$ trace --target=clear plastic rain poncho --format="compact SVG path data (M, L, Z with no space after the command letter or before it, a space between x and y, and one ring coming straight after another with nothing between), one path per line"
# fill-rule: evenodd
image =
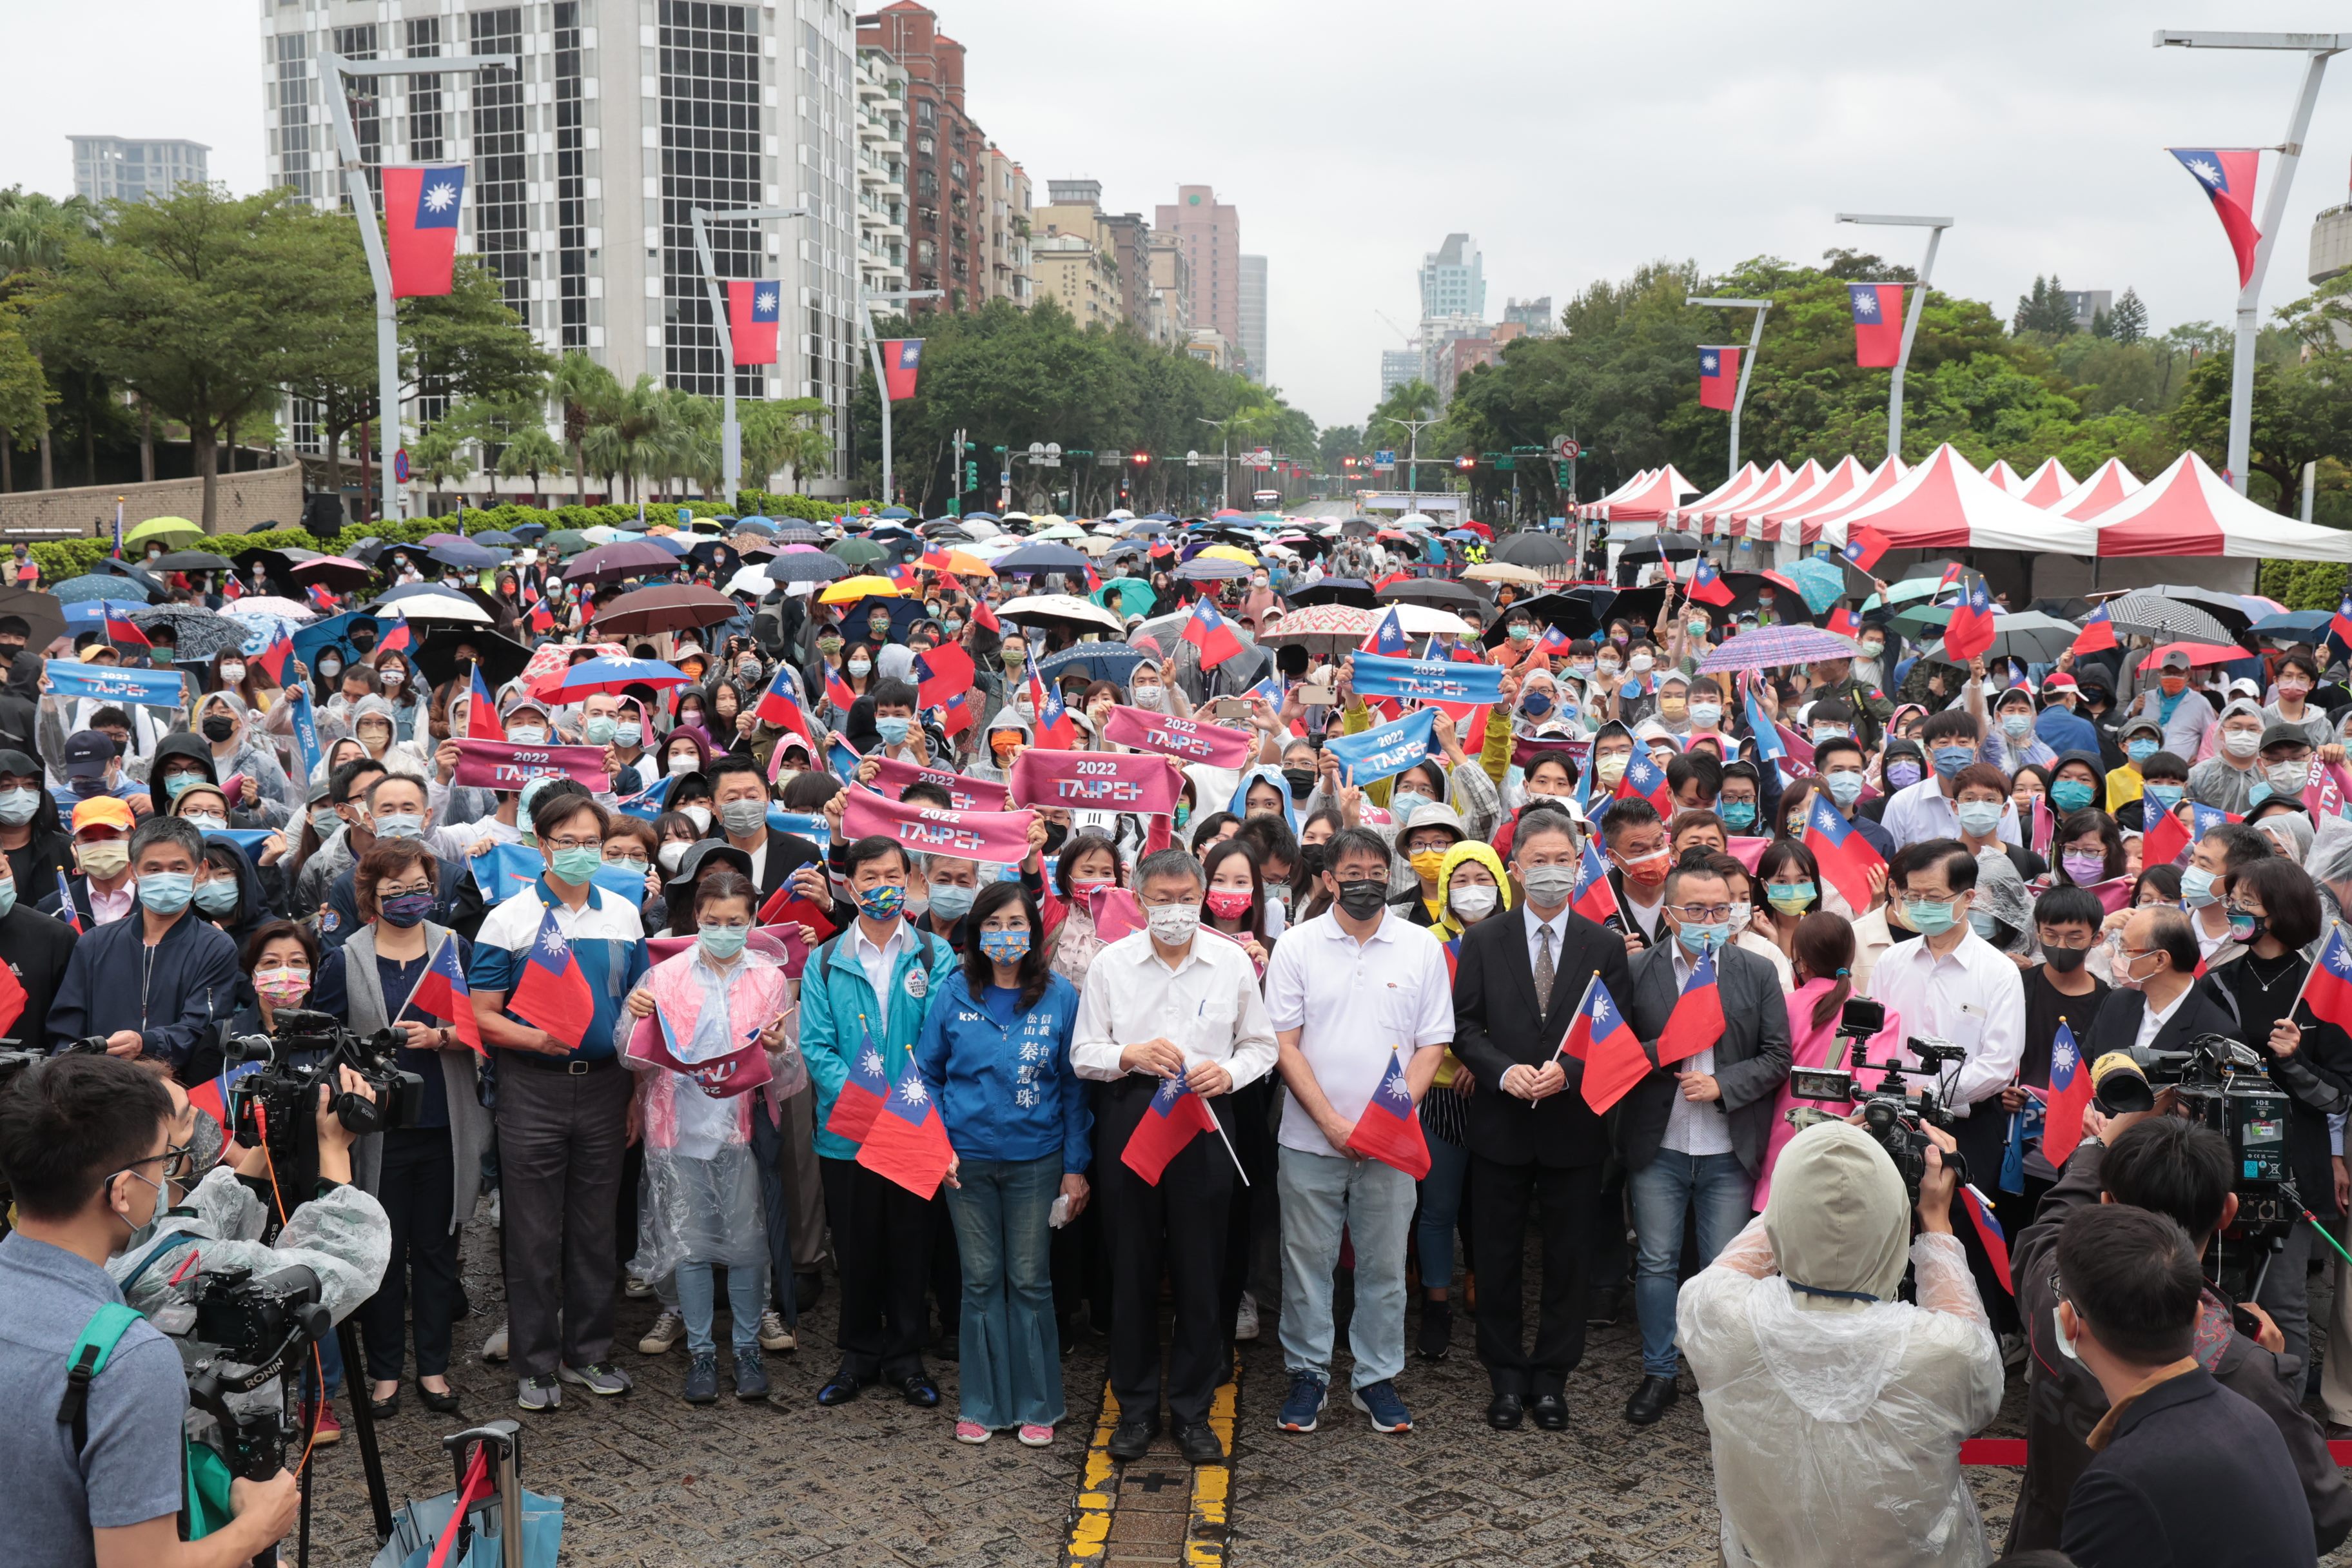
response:
M1980 1519L1958 1468L1958 1445L1997 1414L2003 1385L2000 1352L1957 1237L1924 1233L1909 1245L1919 1305L1896 1300L1911 1227L1904 1186L1888 1154L1859 1129L1839 1121L1804 1129L1782 1149L1765 1212L1679 1293L1677 1336L1696 1378L1711 1438L1722 1524L1722 1556L1728 1568L1977 1568L1990 1558Z
M640 1060L634 1043L625 1061L645 1073L638 1085L646 1153L641 1184L638 1252L627 1267L638 1279L662 1279L686 1261L743 1268L766 1268L765 1222L757 1165L751 1145L753 1097L772 1092L779 1101L807 1084L807 1069L798 1049L795 989L780 959L751 948L726 966L710 963L696 946L661 962L646 977L658 1014L639 1026L658 1031L673 1058L694 1067L717 1063L743 1053L747 1038L782 1014L787 1026L784 1047L767 1056L769 1081L739 1093L713 1093L692 1075Z

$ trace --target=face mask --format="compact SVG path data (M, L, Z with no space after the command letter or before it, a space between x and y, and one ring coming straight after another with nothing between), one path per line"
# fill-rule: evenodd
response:
M166 775L164 783L167 797L175 802L184 792L198 784L205 782L202 774L194 772L182 772Z
M2135 764L2143 763L2159 749L2158 742L2153 740L2140 738L2126 742L2125 749L2129 759Z
M300 1002L311 991L311 976L309 969L281 966L268 969L258 969L253 973L252 983L257 993L277 1007Z
M2081 969L2087 959L2088 948L2044 947L2044 959L2050 969L2060 973L2072 973Z
M1630 673L1637 675L1645 673L1654 667L1654 657L1647 653L1638 653L1631 656L1625 662L1625 668Z
M522 725L509 728L507 732L508 742L520 745L535 745L544 743L547 734L545 727L534 725Z
M2214 874L2193 865L2183 869L2181 876L2181 894L2184 902L2193 907L2203 907L2214 902L2213 886L2216 879Z
M896 747L903 743L909 730L909 720L903 716L877 717L875 721L877 734L886 745Z
M1413 870L1423 881L1433 883L1442 870L1446 852L1443 850L1424 850L1409 855L1409 863Z
M963 626L962 622L960 618L949 617L943 622L944 629L950 637L960 635Z
M2306 762L2286 761L2267 765L2264 770L2264 777L2273 792L2280 795L2295 795L2301 793L2308 778L2308 767Z
M1903 905L1905 922L1923 936L1936 936L1950 931L1957 922L1958 917L1951 904L1906 899Z
M1816 745L1831 741L1846 738L1847 732L1843 726L1833 724L1813 725L1811 730L1811 738Z
M2001 727L2005 735L2011 741L2023 742L2032 731L2032 715L2027 713L2005 713L2000 716Z
M422 836L424 819L421 815L404 813L390 813L378 816L375 819L374 834L380 839L416 838Z
M31 788L21 788L0 792L0 824L20 826L30 821L38 810L39 794Z
M1696 638L1703 638L1708 634L1709 623L1704 620L1694 619L1686 622L1685 628L1689 637Z
M226 915L236 906L240 889L236 879L230 879L205 882L195 889L193 900L201 913L212 917Z
M191 814L184 815L183 818L201 832L215 833L226 831L227 825L225 817L210 814Z
M2242 759L2253 755L2259 745L2259 731L2226 731L2222 737L2222 748L2232 757Z
M431 892L414 891L400 894L380 900L379 907L381 917L384 923L401 929L412 928L427 918L434 907L436 898Z
M235 721L224 715L215 714L206 717L203 721L202 732L207 740L216 744L227 742L235 732L236 727Z
M750 927L710 923L700 923L698 929L698 944L704 954L716 960L730 960L739 955L743 950L750 932Z
M843 646L843 639L839 635L826 634L819 637L816 640L819 650L823 653L828 655L838 653Z
M404 682L405 670L397 667L385 667L380 670L380 678L385 688L395 689Z
M951 922L968 913L977 897L978 888L950 883L934 883L929 888L929 906L932 913L944 922Z
M1883 651L1884 646L1883 641L1864 641L1859 644L1863 657L1875 659Z
M1549 694L1538 690L1528 692L1522 699L1519 705L1521 711L1528 717L1539 719L1551 710L1552 700Z
M847 671L854 677L864 677L870 673L872 667L871 659L863 658L853 658L846 662Z
M1133 689L1133 699L1136 705L1142 708L1155 710L1159 707L1163 698L1162 689L1157 685L1145 686L1139 685Z
M1719 802L1717 809L1718 816L1727 828L1744 829L1753 826L1757 814L1757 807L1754 802L1741 801L1738 802Z
M1613 787L1622 776L1629 761L1629 755L1613 753L1601 758L1595 763L1596 779L1601 783Z
M1888 763L1885 766L1885 774L1888 784L1895 789L1906 788L1919 782L1922 776L1921 764L1916 761L1906 759Z
M702 726L703 715L700 709L682 710L679 715L679 724L695 729Z
M4 918L15 908L16 896L14 879L0 880L0 918Z
M320 675L331 679L340 674L342 667L339 658L331 656L321 658L318 665Z
M2167 812L2178 805L2184 797L2185 786L2176 784L2165 784L2149 783L2145 787L2145 795Z
M1721 949L1728 939L1730 929L1727 922L1723 924L1676 924L1675 935L1679 943L1695 957Z
M1390 807L1391 816L1400 826L1409 824L1412 815L1421 807L1431 804L1431 797L1418 791L1399 791L1392 795Z
M1631 858L1618 857L1618 864L1629 879L1646 884L1664 881L1671 860L1670 849L1662 848L1650 854Z
M1005 649L1001 652L1001 659L1007 671L1018 671L1025 662L1025 655L1023 651L1014 649Z
M721 803L718 807L719 819L730 834L739 837L746 837L757 830L765 823L767 805L761 799L739 799Z
M1200 912L1199 907L1190 903L1149 907L1145 911L1149 928L1153 938L1164 945L1174 947L1184 946L1192 941L1198 930Z
M2088 806L2094 798L2095 787L2087 783L2072 779L2063 779L2051 785L2050 798L2058 810L2070 813Z
M1864 784L1864 775L1860 771L1848 769L1822 775L1825 786L1835 804L1843 809L1852 807L1859 798Z
M575 887L589 883L603 862L601 847L577 847L556 850L550 862L551 871L558 879Z
M1767 900L1773 909L1786 914L1803 913L1816 899L1816 886L1811 880L1783 884L1767 884Z
M2069 852L2061 855L2061 863L2070 880L2079 886L2090 885L2102 879L2105 865L2104 853Z
M2250 944L2259 940L2267 931L2267 917L2232 911L2229 918L2229 933L2232 941L2242 943Z
M1465 921L1472 922L1484 919L1495 910L1499 895L1498 889L1479 885L1464 887L1454 890L1449 897L1450 905L1454 913Z
M688 752L676 752L669 756L666 763L668 773L674 777L694 772L698 764L696 753Z
M875 639L879 640L887 638L890 630L890 623L887 616L877 616L869 619L869 636Z
M1361 921L1371 920L1386 907L1388 893L1386 881L1379 879L1363 879L1339 884L1335 900L1339 908L1352 919Z
M1596 672L1601 676L1613 677L1617 675L1622 668L1621 660L1613 659L1597 661L1595 668Z
M586 720L583 728L583 738L587 743L599 746L612 743L616 729L616 721L609 715L599 715Z
M1938 777L1948 780L1976 759L1977 748L1967 745L1951 745L1935 747L1933 753L1934 765Z
M1596 669L1595 662L1591 660L1571 661L1569 667L1571 675L1580 679L1591 679Z
M2167 674L2159 676L2159 689L2168 698L2176 698L2183 694L2188 683L2184 675Z
M1242 918L1249 913L1253 901L1252 895L1247 891L1226 889L1216 889L1207 892L1205 900L1211 914L1220 919L1234 920Z
M1721 720L1722 709L1719 704L1705 702L1693 702L1688 708L1690 721L1696 729L1711 729Z
M1531 903L1547 908L1555 907L1565 902L1573 894L1578 876L1577 867L1561 865L1546 865L1520 869L1521 882Z
M193 873L156 873L142 879L137 885L140 900L148 910L165 915L176 915L185 909L193 899L194 881Z
M86 875L106 880L120 877L129 868L129 851L127 843L118 840L89 842L77 846L77 857L81 868Z
M241 684L245 677L246 668L242 663L229 662L220 666L218 671L219 681L226 687L235 687Z
M993 963L1008 965L1016 964L1030 952L1031 932L1025 929L992 931L981 933L980 939L982 953Z
M1998 803L1973 801L1959 804L1957 808L1957 816L1961 828L1969 835L1981 837L1990 835L1997 829L2002 815L2002 806Z
M1998 925L1993 916L1983 910L1972 910L1969 917L1970 928L1978 936L1990 942L1997 939Z
M313 809L309 815L309 821L315 834L322 841L331 837L341 823L341 817L332 805L322 805Z

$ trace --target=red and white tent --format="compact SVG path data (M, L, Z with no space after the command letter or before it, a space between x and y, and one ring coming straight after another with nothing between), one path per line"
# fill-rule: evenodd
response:
M1867 524L1899 549L1999 549L2084 555L2092 554L2097 531L2088 524L2054 518L2052 513L2021 501L1970 465L1948 443L1874 500L1843 511L1836 521L1846 531Z
M1703 513L1720 503L1736 499L1751 491L1761 472L1752 461L1746 464L1720 486L1676 509L1674 523L1679 532L1697 532Z
M2022 495L2027 481L2020 478L2004 459L1998 459L1984 471L1985 477L2012 495Z
M1788 498L1805 493L1819 484L1825 472L1817 462L1810 458L1776 486L1759 489L1755 495L1728 508L1725 531L1729 537L1762 540L1762 514Z
M1740 491L1726 495L1711 506L1699 512L1699 534L1706 539L1727 537L1731 509L1779 490L1786 482L1790 472L1785 464L1776 459L1770 467L1758 474L1752 483Z
M2054 457L2046 460L2028 478L2011 487L2012 493L2032 505L2050 508L2077 488L2077 482Z
M2307 523L2276 513L2240 495L2191 450L2136 493L2100 514L2095 522L2096 552L2101 557L2153 556L2217 556L2244 559L2352 562L2352 532Z
M1685 498L1696 493L1697 487L1680 475L1671 463L1651 473L1637 489L1610 497L1600 507L1601 517L1612 522L1659 522L1672 515Z
M1821 477L1810 489L1789 491L1784 499L1768 504L1761 515L1759 537L1767 541L1794 542L1797 531L1787 525L1810 513L1828 513L1849 501L1859 489L1869 482L1871 471L1850 454Z
M1580 517L1590 520L1604 515L1602 509L1612 501L1634 493L1650 479L1655 470L1643 469L1615 489L1592 502L1581 504L1576 510Z
M1842 521L1848 512L1873 504L1904 479L1909 471L1899 458L1888 458L1856 489L1833 505L1806 512L1798 521L1801 545L1810 548L1818 542L1842 546L1847 538ZM1786 540L1790 520L1783 519L1782 538Z
M2058 515L2077 520L2093 520L2139 490L2143 486L2118 459L2110 458L2083 481L2049 508Z

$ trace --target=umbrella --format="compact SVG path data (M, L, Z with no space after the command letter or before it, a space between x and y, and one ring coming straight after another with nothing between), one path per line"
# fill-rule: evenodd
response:
M360 562L341 556L322 556L315 559L296 563L289 573L295 581L305 584L319 583L332 590L359 588L373 580L376 574L373 569Z
M1708 653L1699 667L1703 673L1728 670L1760 669L1854 658L1860 650L1852 639L1804 626L1775 626L1733 637Z
M601 524L581 531L581 537L593 546L617 542L636 537L613 525Z
M827 547L828 552L854 566L870 565L887 559L890 553L888 549L867 539L856 538L840 540ZM786 536L780 532L779 539Z
M961 577L992 577L997 575L996 569L971 553L960 550L949 549L927 552L918 559L917 565L923 570L942 572Z
M1947 574L1956 567L1964 573L1969 570L1966 563L1948 557L1930 557L1913 563L1903 569L1897 581L1912 581L1924 579L1939 585Z
M1176 576L1190 581L1234 581L1249 577L1253 567L1228 559L1200 556L1184 563L1177 568Z
M779 525L770 519L757 515L737 518L733 522L733 531L750 531L764 537L775 537L779 531Z
M315 617L316 611L308 605L276 595L247 595L232 602L222 613L243 619L289 622L299 625Z
M1157 603L1157 597L1148 583L1142 579L1131 576L1121 576L1107 582L1097 596L1097 602L1108 604L1100 595L1113 590L1118 591L1122 600L1122 615L1150 616Z
M1064 573L1082 575L1089 564L1087 558L1078 551L1055 543L1040 543L1022 546L996 559L994 565L999 575L1044 573ZM1239 574L1246 576L1248 568L1244 567Z
M2233 639L2230 629L2208 610L2149 590L2138 590L2107 600L2105 605L2116 632L2168 640L2177 639L2226 645Z
M1810 555L1793 563L1785 569L1786 575L1794 581L1811 613L1817 615L1830 608L1845 592L1844 573L1842 563Z
M1236 562L1249 567L1259 565L1257 555L1237 545L1219 544L1207 547L1201 553L1202 557L1211 557Z
M902 597L902 590L888 579L869 574L848 577L833 583L820 593L819 603L830 605L839 605L871 597Z
M489 626L495 618L491 613L470 598L447 588L425 584L410 585L429 590L380 602L372 608L385 616L417 621L445 621Z
M91 574L68 579L55 585L51 592L61 603L71 604L110 600L126 589L125 580L121 577L99 574ZM133 606L145 602L142 596L129 602Z
M1410 637L1423 637L1435 635L1464 637L1472 635L1473 629L1468 623L1446 610L1407 602L1394 605L1402 628Z
M751 563L741 567L728 580L723 591L730 595L747 595L756 599L765 597L773 584L761 563Z
M914 514L908 509L894 505L885 508L877 515L883 519L911 519Z
M1127 684L1138 666L1156 661L1151 654L1119 642L1083 641L1038 661L1037 673L1047 681L1057 680L1064 675L1076 670L1095 679Z
M150 603L160 602L168 597L170 590L142 567L121 560L105 558L93 563L90 570L94 573L107 574L129 580L146 595Z
M646 540L633 540L599 546L575 557L566 564L563 574L564 582L615 582L651 572L674 572L678 557L661 546Z
M1321 604L1293 610L1265 626L1258 636L1260 643L1306 643L1315 638L1359 642L1370 632L1375 618L1369 609L1349 605Z
M0 615L16 615L25 618L28 626L27 647L37 651L64 634L66 626L65 605L53 595L19 585L0 586Z
M1538 584L1545 581L1540 574L1526 566L1507 562L1486 562L1470 566L1463 574L1464 578L1474 581L1506 582L1525 584Z
M241 647L254 629L250 625L192 605L163 605L131 610L129 619L142 630L158 626L170 626L176 640L179 657L192 660L207 659L225 647Z
M487 549L471 541L458 540L434 548L430 552L430 559L438 563L462 570L478 571L498 565L505 557L500 552Z
M813 524L801 521L790 521L773 525L772 537L778 544L793 543L822 544L826 537L824 531Z
M1509 607L1510 614L1526 612L1546 625L1556 626L1570 638L1594 637L1603 624L1602 610L1616 595L1606 588L1596 592L1589 589L1559 591L1520 600ZM1507 637L1507 615L1495 615L1480 639L1486 647L1498 647Z
M516 533L499 530L490 530L472 536L470 542L485 547L514 548L522 545L523 540Z
M999 617L1025 624L1059 625L1081 631L1107 630L1115 637L1124 632L1124 622L1105 608L1087 600L1071 595L1039 595L1016 597L996 607Z
M2174 641L2162 644L2150 650L2136 668L2143 671L2157 668L2166 658L2176 653L2184 654L2192 667L2225 664L2250 658L2247 649L2231 644L2192 641Z
M811 550L803 552L783 552L767 562L762 569L770 581L777 584L829 582L847 575L852 569L836 556Z
M532 655L530 648L485 627L446 626L433 630L411 653L419 670L436 686L461 674L457 651L464 647L475 651L486 680L495 689L520 674Z
M2092 606L2086 598L2074 596L2055 596L2033 599L2024 608L2078 624L2091 613ZM2328 617L2322 612L2320 621L2324 625Z
M630 686L640 685L660 689L692 684L691 677L663 660L606 656L585 660L568 668L552 694L574 700L597 693L620 695Z
M2233 633L2248 628L2256 615L2269 612L2272 607L2265 603L2260 610L2250 609L2244 596L2191 585L2156 584L2137 592L2203 607Z
M691 554L698 545L690 545L683 539L673 532L648 533L644 542L663 550L674 558L682 558Z
M1989 659L2007 658L2028 663L2051 663L2071 646L2081 629L2073 623L2031 610L1994 616L1994 639L1983 657ZM1939 641L1922 655L1932 661L1956 665L1962 662L1946 655ZM2231 658L2245 658L2244 649L2231 649Z
M518 525L509 531L516 539L528 542L542 539L550 531L547 524L534 521Z
M1376 526L1367 519L1352 518L1342 521L1339 529L1344 537L1367 538L1372 537L1377 531Z
M124 536L124 544L141 543L150 539L167 539L202 535L204 531L200 524L184 518L170 516L159 516L141 522Z
M1085 531L1066 520L1055 518L1045 526L1032 530L1030 538L1043 541L1060 541L1078 539L1085 536Z
M2327 629L2333 618L2332 613L2325 610L2275 613L2253 622L2248 629L2257 636L2282 641L2314 641ZM63 597L63 588L71 584L60 585L59 594Z
M1465 584L1445 578L1412 578L1402 583L1392 584L1377 591L1376 597L1381 602L1402 602L1474 611L1484 616L1492 612L1492 603Z
M1939 590L1940 584L1937 579L1907 579L1890 585L1883 595L1874 593L1863 602L1862 607L1864 611L1919 600L1929 599Z
M1620 561L1637 562L1656 559L1687 559L1699 553L1697 541L1685 535L1662 533L1630 542L1620 552ZM1510 541L1507 540L1494 548L1498 556Z
M569 556L589 548L589 542L583 531L565 529L546 533L541 542L542 547L552 553L562 556Z
M709 626L734 619L745 614L741 605L725 595L700 584L667 584L638 589L600 608L593 624L599 636L633 635Z
M1289 591L1286 596L1293 606L1303 606L1322 604L1349 605L1369 609L1376 603L1375 591L1369 582L1350 578L1328 577Z
M151 571L172 572L233 572L236 564L226 558L208 552L187 550L168 553L147 564Z

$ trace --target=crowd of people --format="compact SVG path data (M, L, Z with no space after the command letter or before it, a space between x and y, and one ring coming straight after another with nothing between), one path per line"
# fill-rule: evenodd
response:
M932 1369L956 1363L942 1436L1045 1447L1070 1415L1061 1358L1086 1333L1106 1336L1116 1459L1139 1458L1166 1426L1182 1455L1219 1463L1210 1426L1238 1341L1278 1338L1286 1384L1267 1423L1293 1440L1346 1404L1382 1434L1411 1429L1413 1363L1475 1355L1496 1430L1649 1426L1695 1387L1712 1436L1729 1563L1980 1563L1991 1556L1958 1444L1992 1420L2011 1376L2028 1386L2029 1459L2011 1551L2084 1563L2307 1562L2352 1534L2352 1501L2322 1434L2352 1436L2352 1291L2315 1321L2308 1285L2351 1211L2352 1039L2301 1001L2352 896L2352 826L2305 788L2344 756L2352 693L2329 679L2339 649L2249 644L2233 665L2089 637L2053 659L1942 658L1864 590L1808 604L1790 581L1723 605L1694 598L1685 573L1642 619L1473 572L1443 629L1406 634L1407 591L1465 558L1300 530L1217 574L1186 566L1218 535L1145 530L1123 589L1076 571L1024 580L944 552L975 534L851 521L887 575L844 595L819 573L765 584L732 568L784 559L754 530L669 571L567 583L563 559L524 550L482 574L443 569L422 548L383 554L384 588L437 576L487 623L434 630L362 592L280 664L278 627L198 660L100 628L36 647L26 620L0 616L0 954L16 1041L69 1054L31 1071L0 1115L0 1157L21 1194L0 1279L38 1280L55 1366L0 1332L0 1369L61 1381L89 1310L121 1299L154 1226L216 1175L259 1189L226 1042L320 1011L360 1035L395 1028L417 1097L405 1124L358 1139L320 1196L363 1210L383 1238L350 1292L365 1366L343 1366L331 1339L314 1381L317 1441L343 1398L457 1415L452 1360L475 1347L512 1372L524 1411L630 1393L632 1360L683 1346L688 1402L763 1398L802 1315L829 1289L839 1298L816 1405L943 1402ZM2068 1091L2108 1055L2236 1041L2284 1093L2284 1161L2309 1221L2281 1237L2240 1300L2220 1295L2199 1262L2237 1213L2228 1145L2160 1110L2086 1111ZM1794 1071L1897 1054L1947 1112L1909 1191L1882 1137L1798 1090ZM1639 1380L1618 1412L1575 1406L1567 1391L1591 1325L1639 1330ZM630 589L676 580L729 590L720 606L653 631L612 636L599 622ZM468 1226L495 1226L507 1320L478 1347L458 1345ZM480 784L472 747L573 747L598 760L584 782L562 764L511 788ZM85 696L73 668L177 670L177 702ZM1738 640L1834 613L1810 658L1742 660ZM1480 666L1481 700L1395 695L1398 663L1421 679ZM950 1154L929 1184L877 1153L942 1130ZM175 580L171 596L234 615L236 592L287 584ZM0 1436L0 1468L39 1473L47 1430ZM100 1053L158 1088L126 1122ZM1295 617L1293 599L1359 608L1361 627ZM625 1296L656 1299L641 1337L616 1342ZM1076 752L1110 784L1022 761ZM555 971L577 1003L562 1019L538 1002ZM78 1166L53 1146L108 1138Z

